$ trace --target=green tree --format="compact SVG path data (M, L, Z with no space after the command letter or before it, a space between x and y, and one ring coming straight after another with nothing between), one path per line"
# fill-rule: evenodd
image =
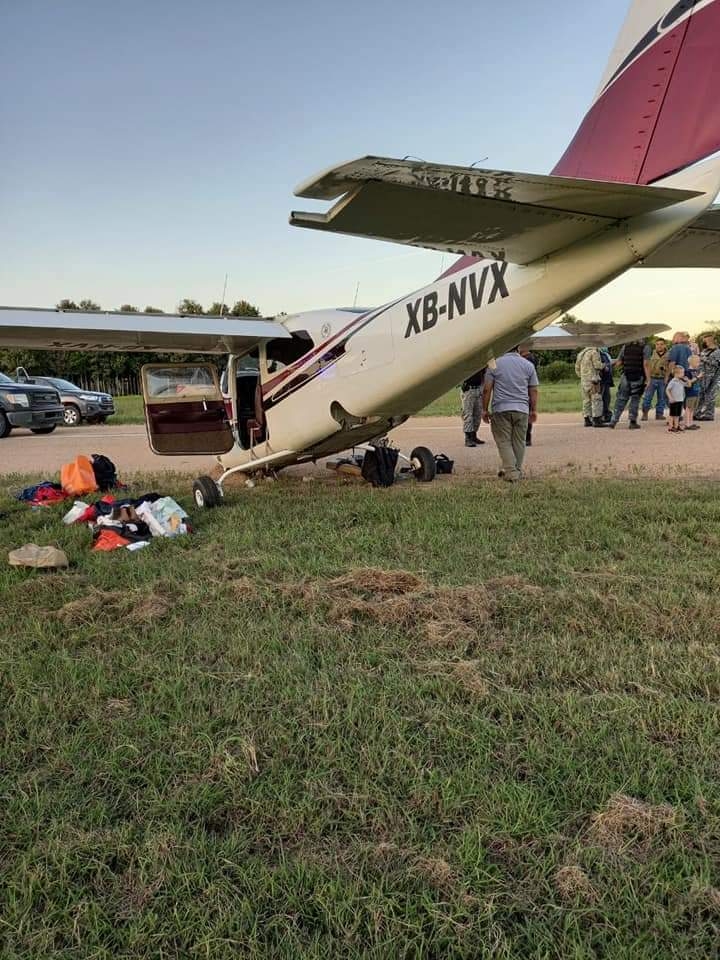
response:
M158 308L149 305L145 307L143 312L147 314L164 314L164 311Z
M215 300L207 310L207 314L213 316L227 316L229 312L229 308L227 304L222 304Z
M77 310L78 306L73 300L69 299L63 299L56 304L56 308L60 310Z
M120 312L125 313L139 313L138 309L134 306L129 304L122 304L119 309Z
M260 317L261 314L258 308L254 305L245 300L237 300L230 311L230 315L236 317Z
M203 308L196 300L185 298L180 303L178 306L178 313L186 315L200 315L204 314Z
M102 309L100 305L91 299L86 298L80 301L78 305L78 309L85 311L92 312L96 312Z

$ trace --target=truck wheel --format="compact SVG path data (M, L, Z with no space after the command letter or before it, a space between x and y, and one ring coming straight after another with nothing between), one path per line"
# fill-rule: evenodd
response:
M412 452L410 456L413 465L415 478L420 482L428 483L435 479L436 471L436 466L435 459L431 451L425 447L417 447Z
M220 489L214 480L207 476L203 476L196 479L193 485L193 495L196 506L201 509L210 509L219 505L222 500L222 495Z
M55 430L57 425L53 425L48 427L38 428L31 428L31 433L38 435L47 435L53 433Z
M6 437L11 433L12 427L9 422L5 414L0 410L0 439L4 439Z
M77 427L81 422L82 417L79 408L74 404L66 404L64 410L64 425L70 427Z

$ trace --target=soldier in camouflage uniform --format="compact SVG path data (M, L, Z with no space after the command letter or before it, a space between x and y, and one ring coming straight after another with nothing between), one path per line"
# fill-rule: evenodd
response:
M720 350L714 335L708 335L704 339L701 355L703 378L700 383L700 394L694 419L702 421L713 421L715 416L715 403L717 394L720 387Z
M462 409L463 427L466 447L474 447L486 443L478 437L477 432L482 421L483 409L482 396L485 367L463 382L461 387L462 395Z
M583 414L586 427L605 427L606 425L603 419L603 404L601 383L602 375L605 364L600 352L596 347L587 347L581 351L577 358L575 368L576 374L580 379L581 392L583 400Z

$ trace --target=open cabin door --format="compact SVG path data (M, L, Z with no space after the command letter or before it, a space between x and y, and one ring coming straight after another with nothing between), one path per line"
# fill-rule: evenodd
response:
M157 454L166 456L179 455L218 455L230 452L235 442L214 365L204 363L146 364L141 370L147 430L151 449Z

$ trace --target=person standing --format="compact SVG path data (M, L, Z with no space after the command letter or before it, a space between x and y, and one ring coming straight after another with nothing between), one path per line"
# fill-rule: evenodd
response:
M604 363L598 348L594 347L586 347L579 354L576 360L575 371L580 380L583 407L584 425L588 427L604 427L602 394L601 379Z
M527 343L519 345L518 350L520 356L529 361L537 371L539 363L538 357L530 350L530 347ZM528 424L526 436L526 446L532 446L533 423L529 421Z
M613 367L613 361L608 348L604 347L598 349L603 363L603 368L600 381L603 410L602 418L604 423L608 424L612 420L611 391L614 386Z
M642 420L647 422L654 397L656 399L655 419L661 421L665 420L664 414L666 403L665 387L668 371L667 342L662 338L658 338L655 343L654 348L646 347L647 375L647 385L642 404Z
M484 407L484 421L490 423L493 437L497 446L502 466L498 475L507 482L514 483L521 479L526 449L527 424L536 422L539 380L534 366L526 359L520 356L516 347L496 360L495 367L489 367L485 375L483 401Z
M673 343L667 355L668 365L668 370L666 374L666 383L673 375L673 368L678 365L682 365L686 373L689 371L689 359L692 354L692 349L690 345L690 338L688 332L677 332L673 338Z
M466 447L475 447L479 445L484 445L485 441L480 439L477 434L482 418L483 411L482 398L482 390L486 367L464 381L461 386L462 400L462 411L463 427Z
M700 385L700 390L697 407L694 418L697 421L713 421L715 417L715 403L717 394L720 387L720 349L715 335L710 334L703 337L703 348L700 355L701 359L701 368L703 375Z
M609 427L614 429L621 417L629 402L629 429L640 429L638 418L640 400L644 392L647 372L647 362L645 356L645 344L642 339L630 342L623 346L618 356L616 363L622 366L622 374L617 393L615 407Z
M701 367L701 360L699 355L693 353L689 360L689 369L685 378L685 422L684 426L685 430L698 430L701 428L695 423L693 423L693 416L697 408L701 384L704 377Z
M669 412L670 418L668 426L669 432L674 433L678 433L683 430L682 423L684 401L685 399L685 372L683 366L679 364L670 370L670 379L667 385L667 398L669 402Z

